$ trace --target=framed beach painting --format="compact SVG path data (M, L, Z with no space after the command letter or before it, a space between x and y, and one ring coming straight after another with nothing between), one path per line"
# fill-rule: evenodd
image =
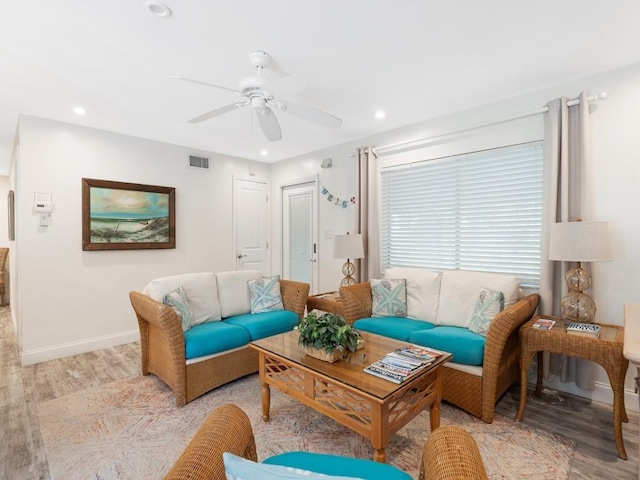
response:
M175 248L175 188L82 178L82 250L166 249Z

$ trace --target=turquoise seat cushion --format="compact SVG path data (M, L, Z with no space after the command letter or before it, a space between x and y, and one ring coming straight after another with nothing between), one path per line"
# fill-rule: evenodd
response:
M442 326L438 326L430 330L416 331L410 335L409 340L412 343L452 353L453 355L451 361L456 363L469 365L480 366L483 364L483 360L485 343L486 338L467 329L462 327Z
M428 322L405 317L370 317L357 320L353 325L355 329L396 339L402 341L409 341L409 338L412 333L423 330L430 330L436 327L434 324Z
M252 340L257 340L292 330L299 323L298 315L294 312L287 310L278 310L259 313L238 315L224 319L223 323L242 327L248 331Z
M187 360L217 353L247 345L251 340L249 332L244 328L218 321L199 324L184 332L185 350L185 356Z
M266 459L262 463L298 468L327 475L347 475L368 480L412 480L410 475L389 464L376 462L371 460L324 454L294 451L273 456Z

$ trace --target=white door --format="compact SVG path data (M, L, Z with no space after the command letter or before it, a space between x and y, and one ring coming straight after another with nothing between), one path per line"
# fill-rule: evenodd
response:
M315 294L318 276L317 256L317 190L316 181L282 187L282 204L283 208L282 223L283 228L282 239L283 278L309 283L311 292Z
M234 208L236 255L236 270L260 270L266 275L270 274L269 262L268 239L269 212L268 207L268 185L264 182L234 178Z

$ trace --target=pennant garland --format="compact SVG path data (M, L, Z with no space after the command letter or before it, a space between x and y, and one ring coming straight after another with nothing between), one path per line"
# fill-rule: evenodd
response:
M342 208L347 208L349 203L356 204L356 197L352 196L349 200L344 200L337 196L333 194L320 182L322 195L326 196L328 201Z

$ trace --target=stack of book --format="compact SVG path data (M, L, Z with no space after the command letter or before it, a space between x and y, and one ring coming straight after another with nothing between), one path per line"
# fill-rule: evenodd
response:
M567 325L567 333L574 335L581 335L596 338L598 338L600 334L601 328L599 325L588 323L584 323L574 322Z
M364 368L365 372L385 379L396 383L400 383L432 363L442 352L428 348L414 345L410 345L394 350L381 359Z

